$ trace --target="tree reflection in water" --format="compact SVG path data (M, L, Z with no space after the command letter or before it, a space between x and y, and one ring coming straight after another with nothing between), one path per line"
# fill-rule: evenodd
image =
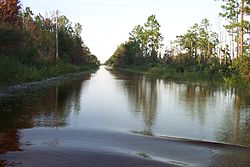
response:
M137 113L141 113L143 117L144 124L144 128L142 131L138 131L135 133L140 133L146 135L153 135L153 133L152 129L154 126L155 120L157 116L157 100L158 96L157 87L157 79L148 77L146 76L130 73L119 71L111 71L112 76L113 75L117 77L115 78L123 78L124 80L123 85L122 85L128 94L128 97L129 103L133 109L131 110Z
M216 114L220 113L224 114L222 122L219 121L220 127L216 133L216 141L226 142L234 144L238 144L249 145L250 141L250 94L244 91L240 90L236 88L224 87L216 85L196 83L186 83L179 86L184 88L179 92L181 100L184 104L183 105L189 113L189 117L199 121L202 126L211 116L211 112L214 117L210 119L217 119ZM219 105L221 111L217 110L217 106L212 106L219 102L224 102Z
M44 88L24 90L19 90L15 96L0 97L0 154L10 151L20 151L20 135L18 129L21 129L37 127L64 127L67 123L67 119L66 119L71 112L80 112L80 93L84 86L84 81L89 79L91 75L88 75L79 80L75 80L68 82L63 82L60 84L54 84ZM1 161L1 162L3 165L4 161Z
M113 71L107 72L104 68L99 75L95 75L96 79L86 82L84 81L90 79L90 75L84 78L60 83L36 89L21 90L17 92L15 96L10 96L0 97L0 135L1 141L6 141L6 137L17 136L12 138L17 143L19 142L18 133L18 129L38 127L62 127L71 126L72 121L81 122L75 126L85 127L90 126L96 128L101 128L106 127L111 129L115 126L123 130L139 130L139 133L150 135L164 135L198 139L199 140L206 140L219 141L240 144L250 146L250 96L245 91L241 91L235 88L231 88L202 83L177 82L158 79L136 74L118 71ZM103 87L108 89L105 93L110 92L110 96L117 97L112 100L102 100L106 95L99 96L98 92L92 92L97 90L101 91ZM110 87L104 87L102 81L104 75L107 82L104 83L112 84ZM79 100L84 97L88 106L83 106L83 103ZM121 97L120 101L113 102L118 97ZM87 112L83 112L83 107L86 107ZM91 83L91 88L85 85ZM123 103L121 107L116 105ZM13 134L7 134L12 130ZM5 148L0 145L1 150ZM115 117L116 121L112 122ZM135 123L132 121L139 121Z
M142 114L142 118L144 122L144 129L138 132L147 135L152 135L156 133L162 135L170 135L191 138L195 138L199 140L209 140L232 143L233 144L241 144L250 146L250 94L233 87L227 87L209 83L178 82L153 78L148 76L140 75L122 71L111 71L111 73L115 78L123 81L121 86L124 92L127 92L130 110L137 114Z
M153 135L152 130L153 125L154 127L154 122L156 118L157 114L157 89L156 85L157 81L156 79L150 79L144 76L139 79L135 84L133 89L133 87L128 87L128 92L130 103L134 103L135 107L135 112L142 112L144 121L144 129L142 133L145 134L149 135Z

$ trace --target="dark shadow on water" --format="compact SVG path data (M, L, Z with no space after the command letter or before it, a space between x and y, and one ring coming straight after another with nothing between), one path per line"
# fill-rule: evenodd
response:
M87 75L78 80L70 81L66 81L34 89L19 90L12 95L4 97L2 95L0 98L0 154L12 151L23 151L20 147L20 141L21 137L18 129L32 128L37 127L63 127L67 125L66 119L71 112L78 112L80 109L80 105L79 103L81 90L84 88L86 80L90 80L90 75ZM2 159L0 165L5 163Z
M67 125L66 119L69 113L72 111L76 112L80 110L80 105L79 103L81 90L83 89L85 81L90 79L90 75L88 75L79 80L70 81L59 83L61 84L50 85L47 87L38 88L33 90L21 90L17 92L11 96L4 97L0 97L0 132L6 130L19 129L37 127L61 127Z

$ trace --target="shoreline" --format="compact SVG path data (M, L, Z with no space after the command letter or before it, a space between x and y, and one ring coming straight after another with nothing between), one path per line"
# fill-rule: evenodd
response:
M59 60L56 62L51 63L47 62L36 62L33 64L28 64L17 59L8 57L9 56L0 56L0 90L5 87L9 87L15 85L32 82L37 82L45 80L52 78L63 76L69 74L77 73L87 71L94 69L97 69L100 65L96 64L74 65L63 61L64 60Z
M17 90L24 89L28 89L32 87L47 85L54 83L56 83L65 80L77 78L81 76L82 76L93 73L94 72L99 69L99 66L98 66L86 70L73 73L67 73L59 76L53 77L49 77L41 80L28 82L24 82L19 84L12 84L14 85L4 86L0 87L0 97L10 93Z
M211 79L208 75L204 74L199 74L188 72L181 73L173 72L162 72L161 70L165 71L167 69L156 68L154 72L154 68L145 68L140 66L136 67L137 66L117 67L112 67L108 66L109 70L117 70L129 72L138 74L142 75L146 75L155 78L164 79L172 81L191 82L201 82L199 83L207 82L213 84L224 86L232 86L240 88L250 88L250 84L246 81L243 82L245 83L240 83L236 82L239 81L241 82L241 80L237 80L234 78L227 77L218 79L219 76L215 76L215 78Z

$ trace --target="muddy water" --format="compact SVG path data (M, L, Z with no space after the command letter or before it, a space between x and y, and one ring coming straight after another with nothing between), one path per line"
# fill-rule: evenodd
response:
M118 166L114 162L124 161L124 166L128 166L127 162L131 162L130 166L158 166L164 165L173 166L226 166L233 164L239 166L244 166L250 162L250 151L245 147L250 147L250 98L248 90L239 90L235 88L227 88L206 83L175 82L163 80L121 71L110 71L102 67L97 72L72 79L48 84L41 84L30 87L22 87L13 91L7 90L0 91L0 166L49 166L70 166L55 157L63 156L72 166L79 166L82 162L76 160L85 156L86 166L95 166L99 161L92 157L98 156L103 159L107 166ZM33 163L40 160L48 159L48 155L51 155L48 164ZM209 144L203 141L226 143L231 145L215 144ZM140 135L155 136L157 137L145 137ZM240 147L232 145L240 145L246 148ZM186 139L196 140L191 141Z

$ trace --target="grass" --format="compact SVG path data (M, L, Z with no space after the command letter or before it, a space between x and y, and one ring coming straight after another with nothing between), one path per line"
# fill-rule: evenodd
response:
M132 66L122 66L124 67L120 67L116 68L118 69L130 72L135 72L135 73L148 75L154 77L155 77L172 80L191 81L205 81L209 79L210 81L211 77L207 75L190 72L175 72L177 71L173 68L161 67L150 67ZM217 79L213 78L213 80L217 80L218 77L215 78Z
M17 84L34 81L38 81L52 77L60 76L66 74L89 70L95 68L96 66L97 65L92 65L78 66L69 64L62 61L59 61L55 63L49 63L45 61L34 61L31 63L27 64L16 58L12 57L4 56L0 56L0 87L2 87Z
M147 66L149 67L141 66L130 66L114 67L117 69L123 70L125 71L148 75L152 77L162 78L164 79L178 81L185 81L206 82L211 82L217 84L221 84L229 86L233 86L246 87L250 87L250 83L241 78L240 76L236 75L229 76L225 75L219 71L215 73L211 73L204 71L203 73L199 73L192 71L183 70L179 70L178 68L164 66L162 65L157 65L155 66Z

